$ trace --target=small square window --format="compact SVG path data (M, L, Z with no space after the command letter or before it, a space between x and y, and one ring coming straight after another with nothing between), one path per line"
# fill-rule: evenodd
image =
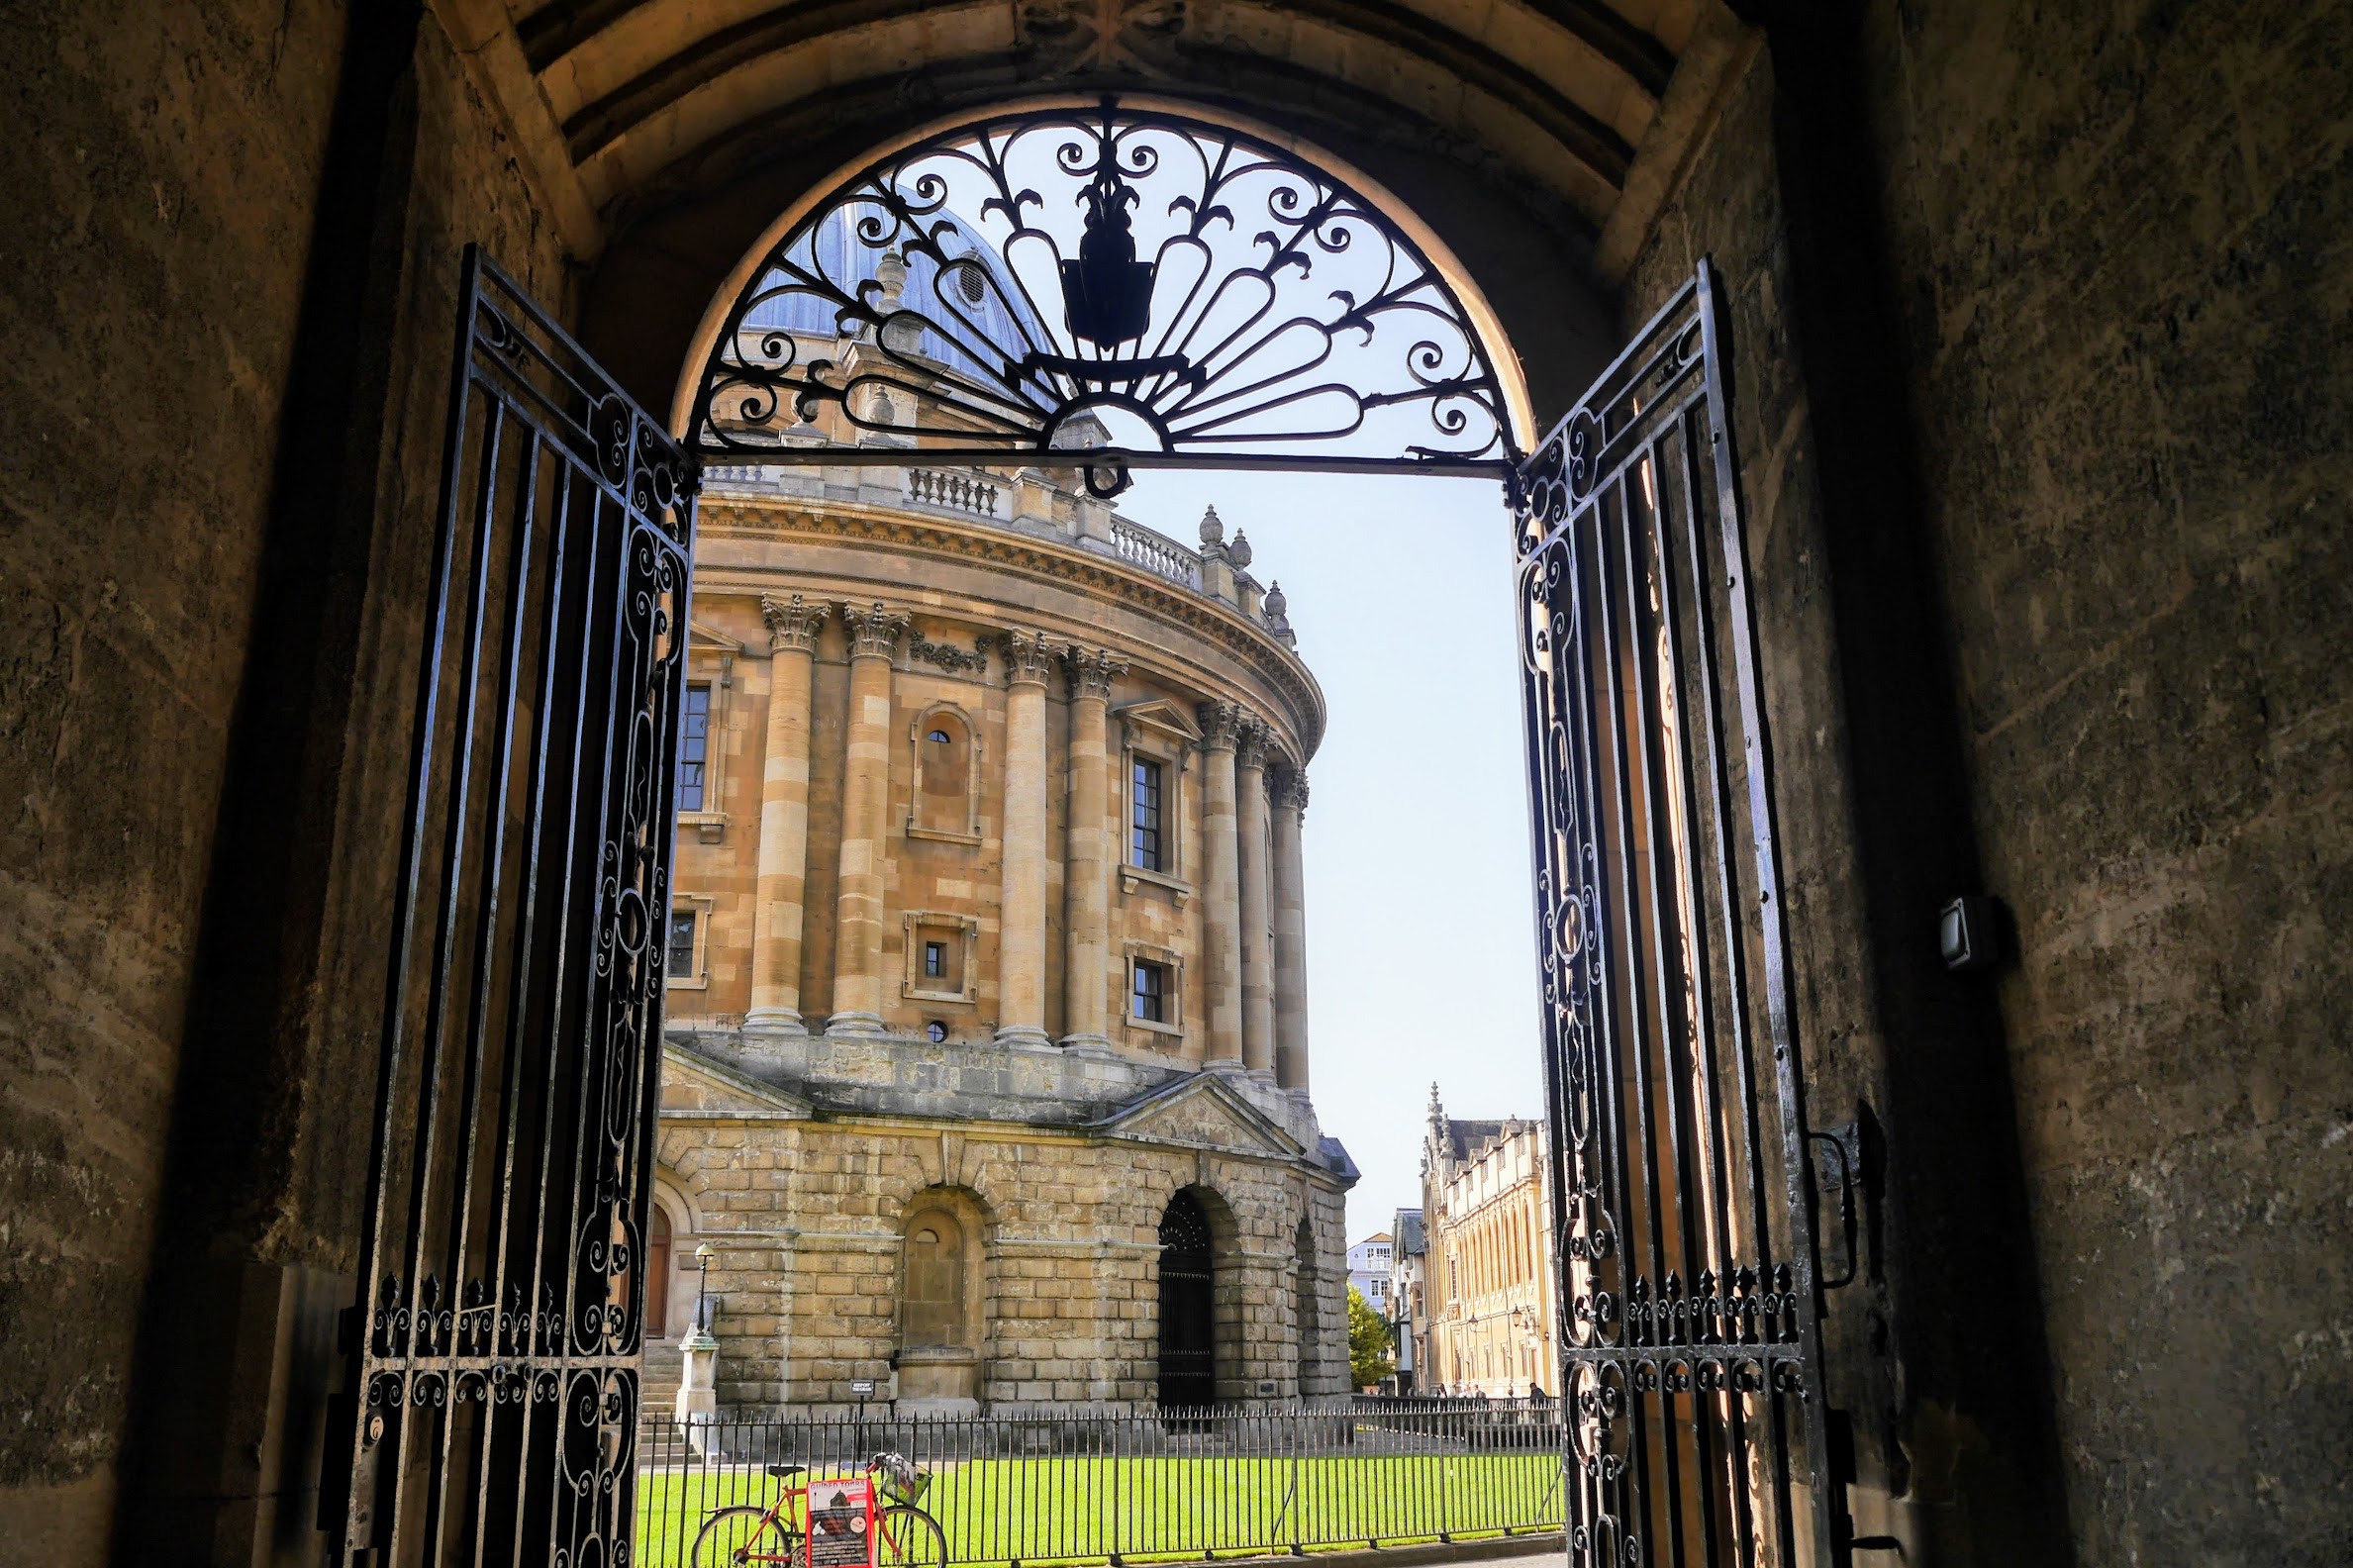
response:
M1135 1019L1155 1023L1167 1022L1167 967L1159 963L1138 959L1132 963L1131 997L1131 1014Z
M678 980L686 980L695 978L695 952L698 912L697 911L672 912L669 922L666 963L669 977Z
M683 812L699 812L705 809L707 774L711 688L708 684L693 684L686 687L676 776L676 810Z
M946 943L939 940L926 940L924 944L923 971L926 978L944 979L947 973Z

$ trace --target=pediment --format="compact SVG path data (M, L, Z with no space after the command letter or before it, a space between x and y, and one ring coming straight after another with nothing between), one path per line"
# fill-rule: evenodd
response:
M806 1119L812 1112L812 1103L673 1041L663 1048L659 1117L666 1121L777 1121Z
M688 644L690 651L714 653L737 657L748 650L740 638L699 621L690 620L688 632Z
M1097 1125L1105 1131L1126 1137L1225 1151L1298 1158L1306 1151L1300 1143L1214 1074L1201 1073L1176 1082L1123 1108Z
M1124 706L1115 711L1115 716L1131 731L1135 729L1154 731L1188 744L1198 743L1202 734L1191 712L1177 702L1156 698Z

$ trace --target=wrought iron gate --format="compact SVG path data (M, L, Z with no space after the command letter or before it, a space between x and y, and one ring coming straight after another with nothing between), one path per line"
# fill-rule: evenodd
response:
M343 1562L625 1564L629 1553L665 923L696 464L476 247L466 253L388 983L358 1306L345 1319L344 1429L324 1503Z
M1577 1564L1795 1565L1831 1561L1832 1536L1806 1147L1766 739L1714 277L1706 261L1521 468L1518 487L1520 637L1533 817L1547 1096L1568 1416L1571 1556Z

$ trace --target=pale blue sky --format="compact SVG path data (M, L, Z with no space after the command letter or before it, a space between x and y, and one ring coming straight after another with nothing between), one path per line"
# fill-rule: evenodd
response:
M1309 770L1313 789L1305 835L1313 1095L1325 1132L1343 1139L1364 1175L1349 1199L1350 1240L1387 1226L1394 1209L1419 1203L1419 1158L1429 1083L1434 1079L1456 1117L1542 1114L1526 815L1514 637L1510 533L1500 486L1487 480L1162 471L1139 473L1118 510L1190 545L1206 505L1251 539L1254 577L1283 586L1302 654L1326 694L1329 727Z

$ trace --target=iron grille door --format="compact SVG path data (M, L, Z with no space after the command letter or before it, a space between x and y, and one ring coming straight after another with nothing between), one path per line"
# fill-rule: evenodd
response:
M1714 278L1706 262L1522 466L1517 491L1524 708L1530 764L1549 1118L1571 1487L1570 1550L1576 1564L1791 1565L1826 1562L1831 1550L1811 1211L1767 749Z
M326 1493L343 1562L593 1564L628 1562L670 849L695 466L495 264L467 249L384 1019L359 1303L346 1322L348 1445Z

